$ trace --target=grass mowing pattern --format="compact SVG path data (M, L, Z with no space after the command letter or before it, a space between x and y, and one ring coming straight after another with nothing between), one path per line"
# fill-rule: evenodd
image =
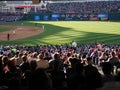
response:
M85 44L89 43L91 44L97 41L101 43L110 44L119 44L120 42L120 23L118 22L108 22L90 21L43 21L45 22L41 21L37 22L38 21L27 21L23 22L19 22L5 23L7 25L21 25L21 23L24 23L24 26L35 26L35 23L39 23L36 25L41 28L43 24L45 28L44 33L34 36L23 39L16 40L12 41L0 41L0 44L7 45L36 45L53 44L60 44L69 43L73 40L77 41L77 43L81 44Z

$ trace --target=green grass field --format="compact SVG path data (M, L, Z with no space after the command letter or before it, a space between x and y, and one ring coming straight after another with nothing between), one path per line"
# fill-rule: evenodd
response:
M0 32L3 32L11 30L12 29L6 28L0 28Z
M3 45L38 45L55 44L63 44L68 43L68 44L73 40L74 40L79 44L91 44L95 42L95 41L106 44L120 44L120 22L107 22L89 21L43 21L45 22L41 21L37 22L38 21L25 21L23 22L25 26L35 26L35 23L39 23L36 25L41 28L43 24L45 28L45 31L41 34L34 36L22 39L11 41L0 41L0 44ZM21 25L21 22L13 22L11 23L3 23L6 25ZM0 29L0 32L4 31L9 29L2 29L4 28Z

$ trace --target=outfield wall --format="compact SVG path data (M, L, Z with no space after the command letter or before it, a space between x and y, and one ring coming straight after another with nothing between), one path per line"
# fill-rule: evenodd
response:
M120 22L120 13L109 13L109 17L108 17L110 21L114 21L112 20L116 21L119 20Z
M100 20L101 21L105 21L110 20L111 21L116 20L120 20L120 13L115 13L103 14L93 15L95 16L80 14L77 13L69 14L64 13L60 14L56 13L52 14L53 13L49 13L45 14L28 14L24 15L23 21L24 20L28 20L43 21L56 20L56 21L59 20L68 21L69 20L73 21L71 20L86 21L92 20L90 21L96 21Z

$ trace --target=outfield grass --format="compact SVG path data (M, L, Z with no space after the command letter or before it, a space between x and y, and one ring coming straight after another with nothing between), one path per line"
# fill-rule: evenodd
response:
M44 25L45 29L43 33L35 36L30 37L23 39L16 40L12 41L0 41L0 44L7 45L35 45L52 44L60 44L69 43L73 40L80 44L87 44L87 43L91 44L95 42L95 41L106 44L119 44L120 42L120 22L107 22L89 21L43 21L45 22L41 21L37 22L38 21L25 21L27 22L23 22L25 26L35 26L35 23L39 23L36 25L41 28L42 28L42 25ZM21 25L22 22L14 22L12 23L6 23L6 25Z

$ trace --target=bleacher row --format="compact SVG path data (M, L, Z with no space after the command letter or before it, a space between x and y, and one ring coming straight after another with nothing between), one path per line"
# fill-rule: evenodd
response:
M4 12L6 13L0 13L0 22L11 22L18 21L22 20L22 19L24 15L23 13L14 13L6 12L8 13Z
M107 13L117 11L115 12L120 12L120 1L95 1L93 2L74 2L60 3L48 3L47 6L47 10L53 13L77 13L90 14L94 14Z
M96 14L105 13L107 14L111 12L120 12L120 1L93 1L93 2L91 1L89 2L63 2L51 3L47 3L46 10L46 12L57 13L75 13L90 14ZM40 13L42 11L40 10L39 12L39 10L36 12Z

